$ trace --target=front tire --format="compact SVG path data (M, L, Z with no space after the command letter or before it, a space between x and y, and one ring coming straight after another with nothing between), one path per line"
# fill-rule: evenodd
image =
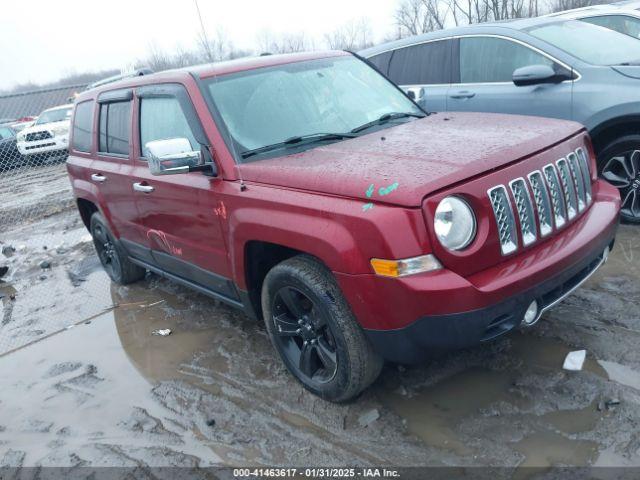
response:
M132 263L126 254L122 249L111 232L104 218L99 212L95 212L91 217L90 224L90 230L96 251L103 267L111 279L115 282L123 285L135 282L145 277L146 270Z
M383 363L382 358L374 352L362 329L358 324L331 273L326 267L311 257L301 255L288 259L272 268L264 280L262 291L262 307L267 331L274 346L287 368L308 390L324 399L334 402L345 402L355 397L370 385L379 376Z
M625 136L615 140L605 147L598 156L598 172L600 176L619 189L621 196L621 219L629 223L640 224L640 135L633 135Z

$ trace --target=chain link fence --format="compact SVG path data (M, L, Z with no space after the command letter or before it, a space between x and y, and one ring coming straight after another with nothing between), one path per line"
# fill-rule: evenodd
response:
M67 150L71 108L68 104L70 95L81 86L73 86L57 89L0 97L0 351L2 355L79 323L111 308L110 282L94 253L91 239L77 212L66 170Z

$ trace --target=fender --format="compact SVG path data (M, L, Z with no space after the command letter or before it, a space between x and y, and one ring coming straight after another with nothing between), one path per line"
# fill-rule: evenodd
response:
M346 198L320 196L306 192L277 189L254 185L247 191L253 198L243 198L242 202L229 200L226 206L227 220L225 226L233 279L241 289L246 289L245 266L245 255L247 244L252 241L272 243L315 256L334 272L353 275L371 273L370 258L405 258L431 252L421 209L410 209L379 204L363 210L364 202Z
M594 115L586 119L584 123L592 137L595 138L605 130L611 127L633 122L640 122L640 102L630 102L599 111Z
M111 230L118 240L121 236L110 220L111 218L110 212L108 206L108 202L103 201L102 195L96 185L86 180L77 178L72 178L72 188L76 199L83 199L92 202L98 209L108 223Z

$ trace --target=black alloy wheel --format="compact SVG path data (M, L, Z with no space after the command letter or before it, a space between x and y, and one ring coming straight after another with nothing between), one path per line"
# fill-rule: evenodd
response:
M621 198L621 214L624 219L634 223L640 222L640 150L629 150L615 155L608 159L604 164L602 171L602 176L613 185L620 190Z
M272 307L272 320L274 324L274 336L280 350L296 373L311 383L322 384L330 382L337 373L337 359L335 339L323 314L310 298L299 290L291 286L285 286L278 290L273 298Z

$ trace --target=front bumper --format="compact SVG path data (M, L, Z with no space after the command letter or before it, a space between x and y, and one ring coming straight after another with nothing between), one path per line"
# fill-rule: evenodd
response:
M494 266L465 278L447 269L425 274L393 279L370 275L335 275L356 317L375 348L385 359L401 363L416 363L452 350L466 348L497 337L519 326L522 322L526 309L535 299L541 309L548 308L576 288L601 264L603 252L612 246L618 226L620 198L616 189L600 180L594 192L594 202L582 217L550 239Z
M55 137L42 140L28 142L24 141L18 142L17 146L20 153L23 155L27 156L54 152L62 155L69 147L67 134L64 136L55 136Z
M592 255L557 276L503 302L475 311L446 315L423 317L404 328L392 330L364 330L375 349L387 360L406 364L417 363L450 351L470 347L496 338L520 326L528 306L536 299L539 307L538 319L542 313L563 300L592 275L606 260L606 254L613 245L613 241L598 254Z

